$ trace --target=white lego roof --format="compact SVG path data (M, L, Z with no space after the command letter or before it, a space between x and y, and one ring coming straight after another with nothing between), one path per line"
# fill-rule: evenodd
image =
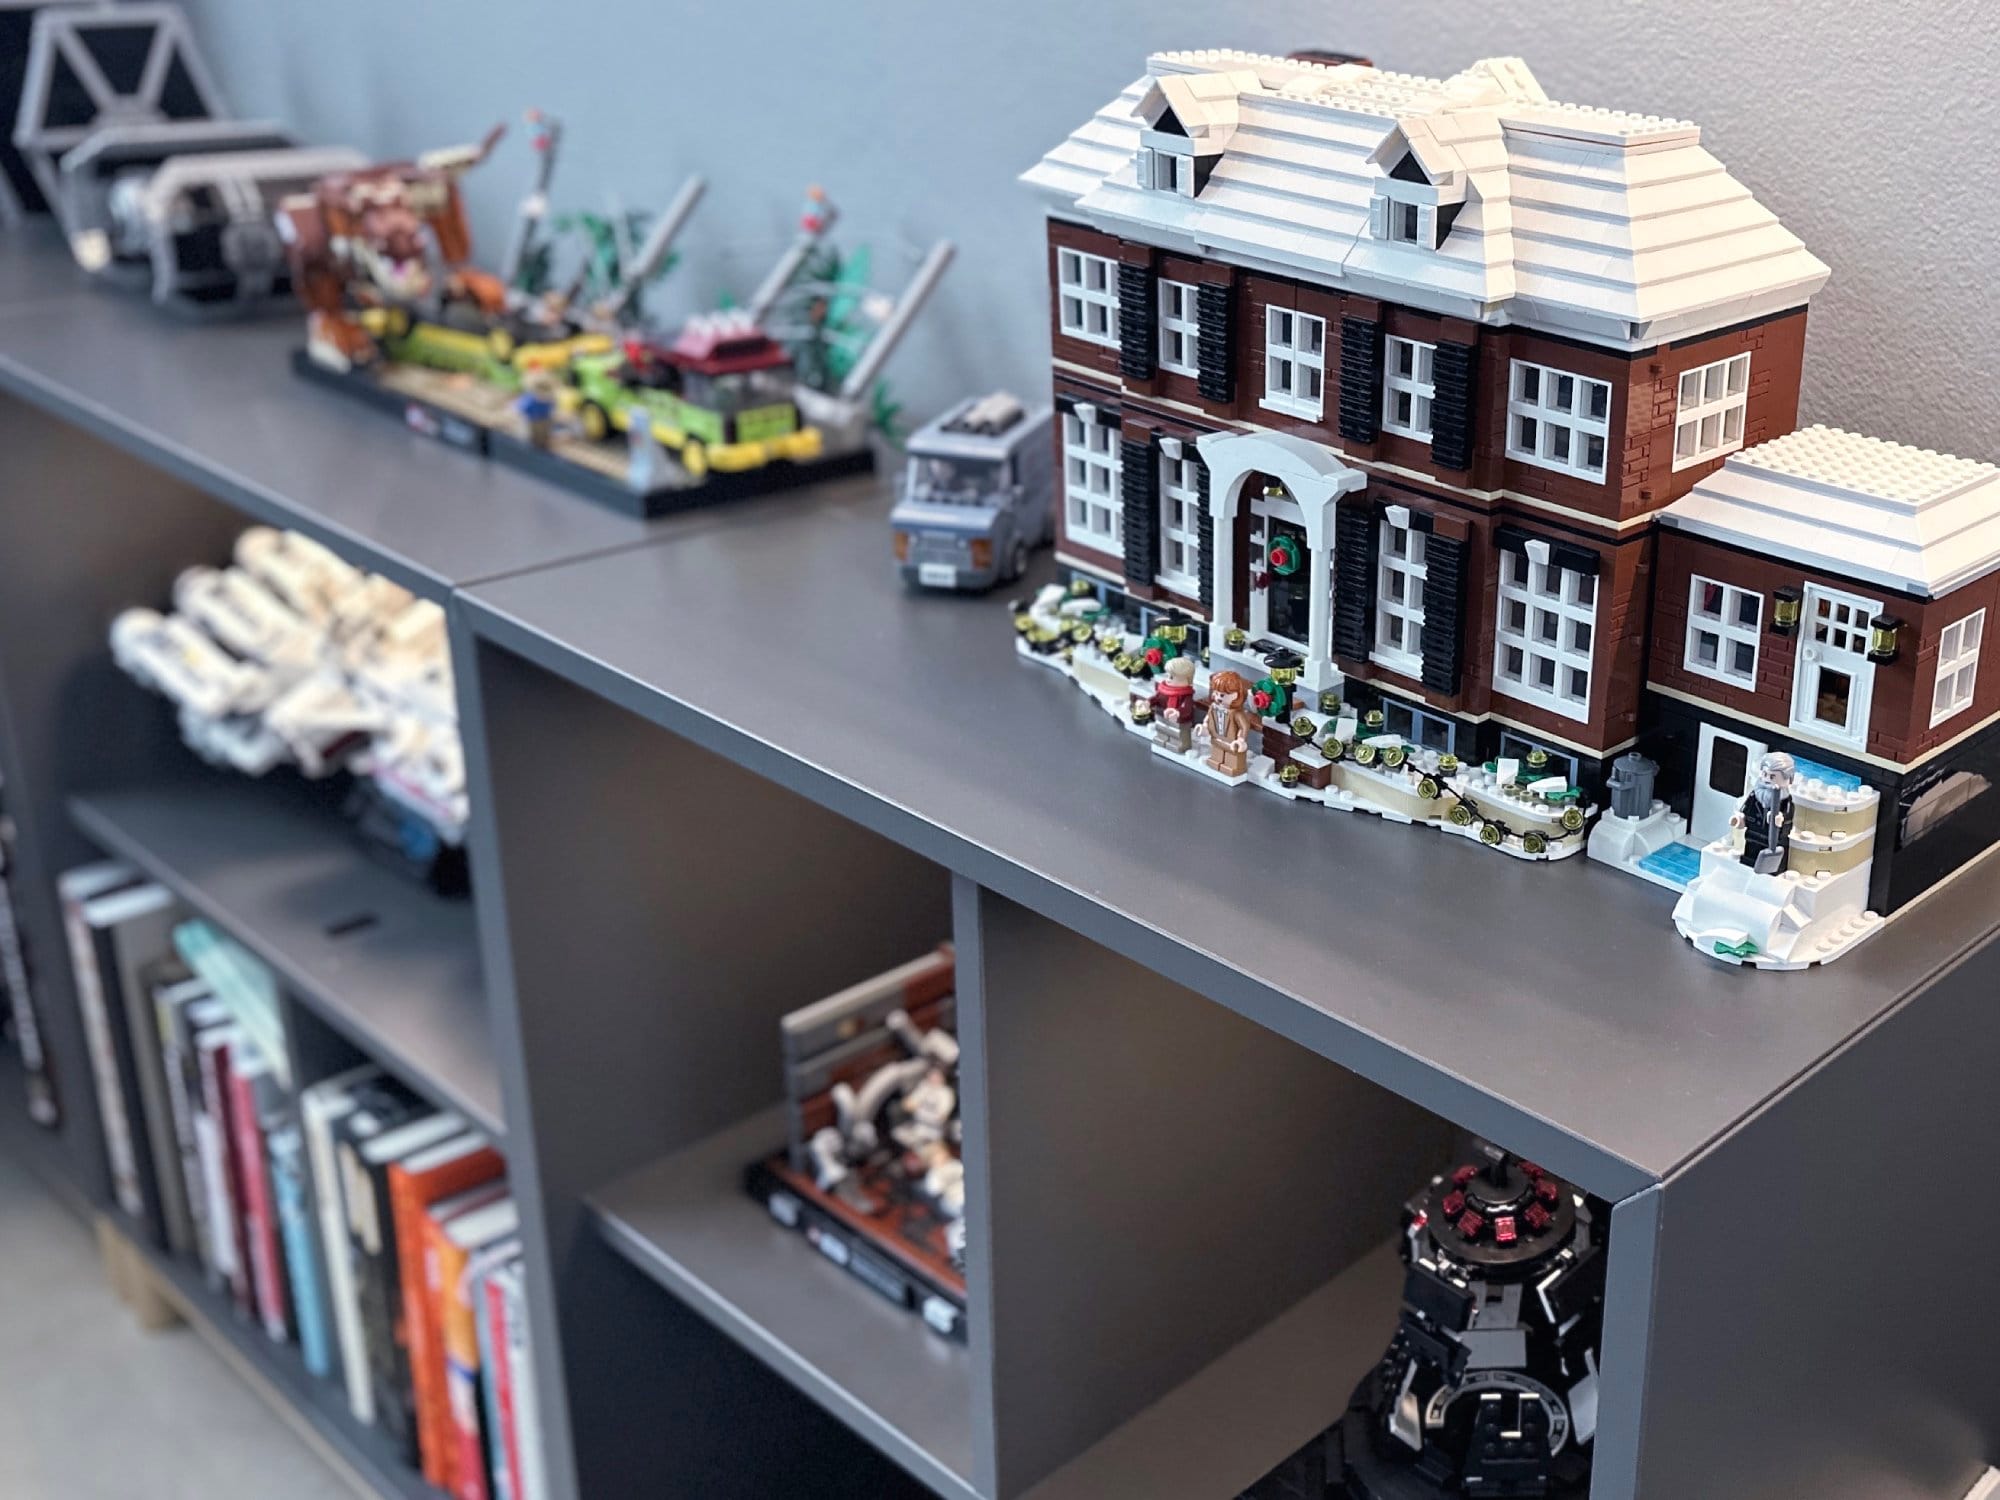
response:
M1803 304L1825 283L1829 270L1702 147L1695 124L1550 102L1520 59L1487 59L1446 80L1228 51L1156 53L1141 77L1022 175L1064 215L1172 249L1310 278L1481 322L1522 324L1627 349L1702 333ZM1197 199L1136 185L1136 162L1146 101L1196 99L1205 135L1227 134L1224 153ZM1369 203L1407 147L1446 203L1464 200L1449 233L1436 250L1372 238ZM1219 105L1217 79L1236 91L1234 119Z
M1934 599L2000 567L2000 467L1816 425L1738 453L1660 515L1664 525L1907 593Z

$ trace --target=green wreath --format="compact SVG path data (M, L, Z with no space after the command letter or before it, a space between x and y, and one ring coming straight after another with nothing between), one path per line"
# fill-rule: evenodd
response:
M1267 553L1267 565L1270 572L1277 576L1288 577L1296 573L1300 565L1301 559L1299 552L1289 539L1281 538L1272 542Z
M1269 675L1255 682L1251 694L1251 703L1262 714L1280 722L1284 719L1290 700L1289 690Z
M1142 643L1141 654L1148 665L1155 670L1163 668L1166 662L1180 655L1180 650L1174 643L1163 636L1156 633L1146 637Z

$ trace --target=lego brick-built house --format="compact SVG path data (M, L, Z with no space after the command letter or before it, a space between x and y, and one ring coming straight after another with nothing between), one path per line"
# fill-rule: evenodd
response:
M1555 776L1593 796L1630 752L1656 762L1658 801L1606 817L1591 853L1692 895L1682 928L1720 953L1788 966L1820 961L1865 936L1862 911L1891 912L2000 836L2000 797L1990 796L2000 682L1976 671L2000 561L2000 479L1993 468L1823 429L1795 432L1808 303L1829 272L1708 150L1691 123L1551 102L1518 59L1485 59L1446 81L1234 51L1155 54L1145 73L1023 175L1047 202L1061 563L1072 585L1140 640L1181 624L1212 669L1300 684L1298 702L1340 722L1261 722L1262 758L1231 779L1470 832L1517 855L1561 857L1581 819L1528 827ZM1765 753L1797 759L1791 877L1736 875L1727 839ZM1117 712L1120 641L1082 631L1064 669Z
M2000 831L1991 785L2000 773L2000 674L1978 671L1988 619L2000 596L2000 468L1816 426L1736 455L1664 512L1654 575L1647 750L1659 760L1667 784L1690 787L1689 834L1701 845L1723 836L1763 754L1787 752L1822 786L1866 786L1881 794L1873 830L1869 909L1889 913L1989 846Z
M1391 731L1468 760L1540 748L1585 784L1640 735L1648 591L1659 514L1738 449L1794 427L1807 304L1829 273L1708 151L1693 124L1552 103L1519 60L1485 60L1448 81L1230 52L1154 55L1145 74L1024 175L1048 200L1057 435L1064 480L1058 559L1142 613L1177 606L1200 622L1212 656L1227 657L1226 631L1240 628L1253 676L1274 645L1298 651L1309 691L1341 681L1351 702L1380 698Z

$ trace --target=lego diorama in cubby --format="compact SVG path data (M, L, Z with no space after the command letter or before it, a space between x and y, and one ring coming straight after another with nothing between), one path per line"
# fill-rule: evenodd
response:
M784 1016L782 1021L788 1141L784 1150L749 1165L745 1185L778 1222L803 1234L823 1255L896 1304L910 1309L941 1334L963 1341L965 1335L964 1186L957 1084L953 951L949 946Z
M290 248L293 281L309 311L308 344L293 359L297 372L399 414L415 430L493 457L635 514L652 515L873 467L873 434L894 417L878 375L943 275L954 253L949 241L933 245L896 296L867 285L868 254L833 245L838 208L817 186L809 191L795 236L744 303L693 315L672 335L653 328L644 309L645 290L671 267L673 248L705 189L692 177L658 218L622 211L549 217L549 191L561 138L560 120L530 111L535 170L499 271L479 269L458 179L488 158L504 132L498 127L479 143L329 175L278 205L279 226Z
M1531 1163L1481 1142L1470 1159L1435 1177L1412 1196L1404 1210L1399 1250L1406 1272L1396 1333L1381 1361L1358 1385L1343 1416L1238 1500L1416 1500L1443 1495L1512 1497L1516 1500L1582 1500L1588 1493L1596 1424L1609 1208Z
M1520 59L1482 59L1448 80L1226 50L1154 54L1139 78L1023 175L1047 203L1061 578L1015 608L1019 652L1066 674L1155 751L1217 780L1459 834L1524 860L1589 856L1679 893L1672 919L1700 952L1728 962L1792 970L1835 959L2000 838L2000 798L1992 795L2000 680L1977 669L2000 561L2000 470L1797 420L1808 305L1830 273L1711 153L1691 122L1552 102Z
M228 565L192 565L175 578L169 613L138 605L121 611L110 628L111 657L127 675L173 702L185 745L204 761L251 778L296 776L338 790L343 811L370 852L443 894L463 894L469 881L465 843L470 811L443 608L380 576L365 573L302 534L252 526L237 538Z

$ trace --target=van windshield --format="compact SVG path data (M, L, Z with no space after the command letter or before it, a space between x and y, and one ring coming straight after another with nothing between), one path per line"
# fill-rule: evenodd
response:
M908 487L910 498L939 503L974 503L993 494L1002 485L1001 464L996 460L914 456L910 462Z

